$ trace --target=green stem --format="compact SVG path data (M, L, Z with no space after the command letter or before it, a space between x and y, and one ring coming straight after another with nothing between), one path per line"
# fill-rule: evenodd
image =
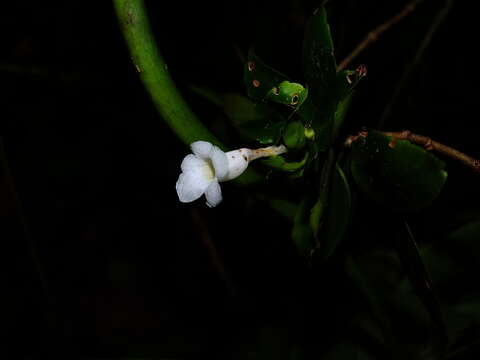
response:
M155 106L166 122L184 143L189 144L200 139L220 145L220 141L203 125L191 110L183 99L170 76L167 65L156 45L147 16L143 0L114 0L117 16L131 55L132 60L139 75Z
M171 77L166 64L156 44L148 19L143 0L113 0L119 23L129 49L132 60L139 75L156 108L167 124L185 144L190 144L195 141L200 140L208 141L217 145L225 150L225 147L196 116L182 97ZM259 180L259 176L251 170L245 172L237 181L242 184L252 183Z

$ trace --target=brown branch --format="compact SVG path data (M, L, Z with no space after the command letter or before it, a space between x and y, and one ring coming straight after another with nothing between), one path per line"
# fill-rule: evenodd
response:
M399 132L381 132L386 135L392 137L393 141L400 140L407 140L413 143L421 146L430 151L435 151L450 158L460 162L474 171L480 174L480 160L475 159L453 148L433 140L428 137L412 133L411 131L407 130ZM357 135L349 136L345 142L345 147L350 147L353 142L360 136L367 137L369 132L363 131ZM392 146L394 146L394 142L392 142Z
M376 41L377 41L380 35L399 22L414 10L418 4L424 0L413 0L405 6L403 10L391 18L387 21L368 33L367 35L357 46L337 67L337 71L345 69L348 64L364 50L370 45Z

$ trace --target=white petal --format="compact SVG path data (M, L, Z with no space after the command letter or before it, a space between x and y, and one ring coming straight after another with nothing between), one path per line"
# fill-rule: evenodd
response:
M203 160L199 158L192 154L188 154L183 160L181 164L181 168L182 172L187 173L194 171L199 171L199 169L208 164Z
M228 160L226 155L222 150L215 146L213 146L213 150L211 155L211 159L213 166L215 170L215 176L219 179L217 180L221 181L227 176L228 170Z
M221 189L219 183L216 181L212 181L206 190L205 194L207 201L208 208L209 207L214 207L218 205L222 200L222 198Z
M182 173L180 174L176 184L176 190L180 201L185 203L194 201L200 197L207 189L211 181L204 176L202 172L194 172Z
M204 141L196 141L190 145L192 152L197 156L203 159L210 159L212 154L214 145L208 142Z

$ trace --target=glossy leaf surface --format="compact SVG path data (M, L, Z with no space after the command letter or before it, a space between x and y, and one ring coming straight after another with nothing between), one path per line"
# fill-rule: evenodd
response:
M333 44L325 8L322 4L314 13L306 24L303 48L303 64L305 77L306 77L310 95L313 99L315 103L323 112L327 113L335 111L335 98L331 96L334 86L336 78L336 63L333 51Z
M367 136L360 136L352 143L352 153L351 170L354 178L359 187L375 201L395 210L402 211L418 210L427 206L440 194L447 177L444 163L426 150L405 140L394 140L390 137L376 131L370 131Z
M308 157L308 153L306 153L303 158L303 159L297 162L287 162L283 156L275 156L262 160L263 163L268 166L276 169L288 172L295 172L299 170L305 166Z
M288 148L295 149L301 148L305 146L305 142L306 140L304 127L302 123L298 121L293 121L287 125L284 131L283 137L284 143Z
M349 183L345 174L337 162L333 173L330 188L329 206L323 227L319 234L320 246L322 258L326 259L331 256L344 236L350 222L350 215L352 208L352 201Z
M308 196L305 196L300 203L297 209L296 214L294 218L294 224L292 230L292 238L299 254L300 255L306 257L310 255L312 250L312 232L309 221L310 207L311 202Z

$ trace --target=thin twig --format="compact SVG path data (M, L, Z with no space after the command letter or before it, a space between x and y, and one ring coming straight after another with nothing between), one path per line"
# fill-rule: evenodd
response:
M25 217L21 199L17 190L15 180L9 165L3 137L0 135L0 177L3 177L3 183L12 203L14 212L13 216L15 216L21 229L18 234L19 237L26 242L27 250L31 260L33 268L38 278L39 285L43 295L45 303L48 307L45 311L44 315L47 322L56 321L55 314L50 310L54 306L55 300L49 290L45 268L40 259L39 251L36 242L33 240L27 219Z
M46 298L48 298L47 282L46 280L45 271L39 259L37 248L31 237L28 223L24 215L23 208L19 195L17 191L14 178L10 169L4 143L3 137L0 137L0 170L3 176L6 188L14 205L15 210L15 214L22 228L22 232L21 236L27 241L28 246L28 250L32 259L43 292Z
M446 0L442 8L439 10L424 37L416 53L412 60L406 67L388 103L385 108L381 118L377 126L378 128L382 128L386 120L390 115L393 106L404 87L407 80L413 70L419 62L430 43L435 33L448 14L453 3L453 0Z
M385 135L392 137L393 140L407 140L413 143L424 147L426 150L435 151L450 158L460 162L474 171L480 174L480 161L444 144L435 141L428 137L412 133L411 131L407 130L399 132L381 132ZM345 146L350 147L353 142L361 136L365 137L369 135L367 131L362 131L357 135L349 136L345 142Z
M378 40L379 36L396 24L404 18L414 10L418 4L424 0L413 0L405 6L403 10L391 18L387 21L368 33L367 35L357 46L337 67L337 71L345 69L348 64L364 50L373 43Z

